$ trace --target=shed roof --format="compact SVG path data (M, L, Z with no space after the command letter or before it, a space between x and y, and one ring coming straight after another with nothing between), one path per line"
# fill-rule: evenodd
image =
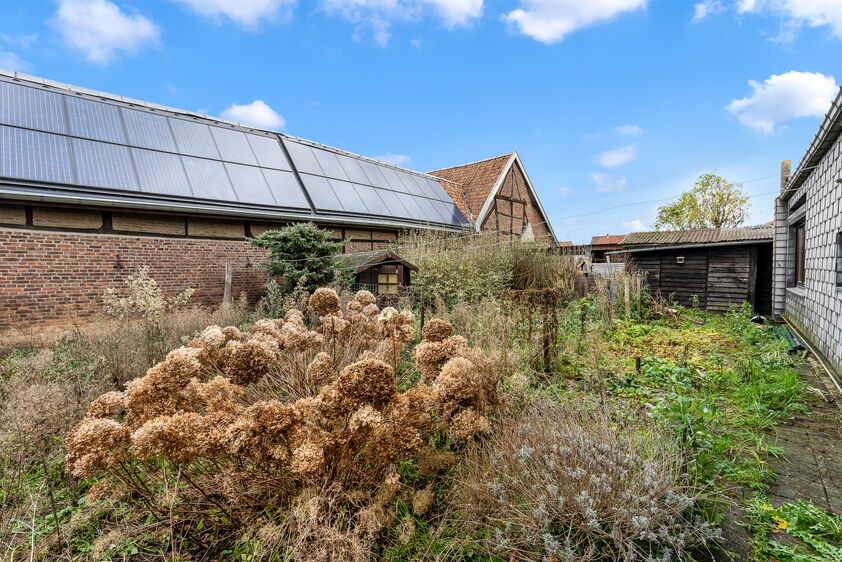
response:
M342 254L336 256L337 260L343 267L353 268L354 273L359 273L385 261L393 261L398 262L413 271L418 271L418 267L405 260L391 250L385 249L380 250L368 251Z
M0 198L89 204L265 218L400 227L430 227L455 230L468 225L468 221L437 178L299 138L199 114L3 70L0 70L0 185Z
M697 229L669 231L634 232L625 236L621 242L623 246L650 246L673 245L700 244L732 242L772 240L774 233L773 222L764 224L737 228L715 229Z

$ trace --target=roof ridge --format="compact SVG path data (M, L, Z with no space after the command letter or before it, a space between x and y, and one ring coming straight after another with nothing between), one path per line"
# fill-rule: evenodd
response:
M435 175L436 172L442 172L447 170L451 170L456 168L460 168L482 163L497 159L504 157L511 157L515 151L512 152L496 156L475 161L459 165L443 168L428 172L429 175Z

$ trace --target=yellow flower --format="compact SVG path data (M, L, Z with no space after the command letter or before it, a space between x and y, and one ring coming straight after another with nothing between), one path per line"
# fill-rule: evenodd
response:
M782 518L775 516L774 515L773 520L778 523L777 524L777 528L783 530L787 529L788 525L788 521Z

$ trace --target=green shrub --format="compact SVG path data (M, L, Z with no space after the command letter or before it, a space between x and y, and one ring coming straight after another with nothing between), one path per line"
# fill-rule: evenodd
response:
M333 282L338 275L350 281L347 271L342 269L334 256L344 250L345 242L336 242L331 240L332 232L319 228L312 224L301 223L288 226L276 231L267 231L252 240L253 245L270 250L270 254L263 265L270 275L284 278L281 284L287 292L292 292L302 278L305 289L310 291Z

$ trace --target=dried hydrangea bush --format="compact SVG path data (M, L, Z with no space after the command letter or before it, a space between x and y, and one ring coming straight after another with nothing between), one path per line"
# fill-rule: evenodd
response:
M443 321L432 321L425 326L420 343L412 351L412 368L423 376L406 390L398 392L396 370L415 334L413 313L390 308L378 309L373 294L361 290L345 307L332 289L317 289L309 299L310 310L320 321L309 327L301 310L291 309L284 318L259 320L248 333L233 327L209 326L199 337L171 353L144 376L129 383L123 392L108 392L93 402L84 420L70 431L65 441L67 470L79 477L107 474L130 489L151 512L171 513L172 500L161 497L174 473L181 481L180 514L218 508L231 520L245 520L271 505L288 505L304 489L332 487L357 500L357 527L376 534L386 519L382 489L396 491L402 487L393 469L398 462L421 455L432 466L428 442L434 431L449 435L453 442L462 442L491 430L487 413L498 405L497 377L483 353L472 348ZM415 503L423 510L431 492L419 491Z

